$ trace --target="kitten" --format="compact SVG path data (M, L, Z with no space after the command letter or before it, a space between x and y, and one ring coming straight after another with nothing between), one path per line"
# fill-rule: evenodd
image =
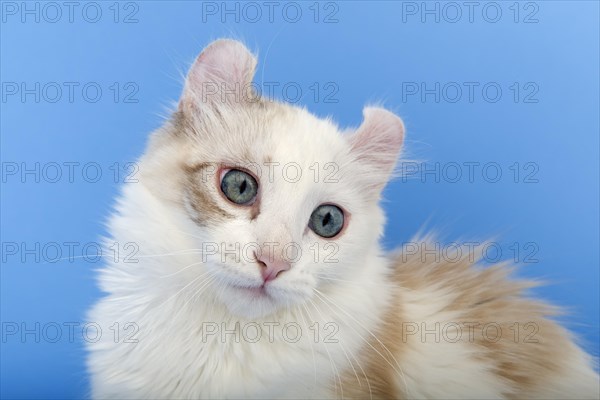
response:
M553 308L522 296L529 283L507 280L508 268L501 265L480 269L470 253L453 259L431 256L426 238L418 247L385 255L379 245L385 219L379 204L381 192L393 171L405 136L401 118L381 108L365 108L362 126L344 135L332 121L317 118L303 109L260 98L251 86L257 59L239 42L219 39L201 52L190 71L177 110L166 124L152 135L147 151L139 161L139 182L126 184L110 223L111 243L134 243L140 249L131 262L115 258L101 270L99 284L107 294L89 313L89 320L103 330L97 342L88 344L92 391L94 398L599 398L599 379L590 357L575 344L569 333L550 319Z

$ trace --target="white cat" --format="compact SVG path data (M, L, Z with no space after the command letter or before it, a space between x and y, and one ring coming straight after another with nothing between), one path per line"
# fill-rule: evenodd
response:
M419 250L385 255L379 245L385 219L379 204L381 192L394 169L405 130L399 117L381 108L365 108L363 124L355 131L343 134L332 121L319 119L303 109L261 98L251 91L256 59L240 42L218 39L202 52L190 70L177 112L153 135L147 150L139 162L139 182L126 185L109 224L110 243L134 243L140 249L128 262L122 258L110 261L100 272L100 286L107 294L89 313L89 321L98 324L103 333L97 342L88 344L93 398L599 398L599 379L590 357L576 345L565 330L547 318L552 308L521 296L528 283L506 279L509 269L500 265L482 269L467 254L450 261L428 254L426 238Z

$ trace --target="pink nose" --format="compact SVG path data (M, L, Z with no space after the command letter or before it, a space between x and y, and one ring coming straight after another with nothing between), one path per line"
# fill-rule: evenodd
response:
M292 265L287 261L280 258L275 258L271 257L267 254L261 254L261 256L257 257L257 261L261 270L261 274L265 283L273 280L281 273L290 269Z

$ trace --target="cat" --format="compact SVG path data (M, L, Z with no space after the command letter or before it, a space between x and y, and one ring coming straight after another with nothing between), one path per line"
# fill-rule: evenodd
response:
M190 69L177 108L165 124L153 134L139 164L138 182L125 184L109 224L107 245L133 243L138 250L129 262L117 257L99 271L99 285L106 294L89 312L88 320L99 328L99 339L87 342L92 398L102 398L580 398L599 399L599 378L592 358L574 342L571 334L551 319L557 309L524 295L531 282L510 279L511 267L501 264L483 268L478 265L477 249L452 258L431 256L433 238L426 236L413 242L420 245L385 255L379 244L385 218L379 203L382 190L395 171L405 133L404 123L396 114L379 107L365 107L359 128L342 132L330 119L319 119L304 109L261 97L252 83L257 58L238 40L220 39L205 47Z

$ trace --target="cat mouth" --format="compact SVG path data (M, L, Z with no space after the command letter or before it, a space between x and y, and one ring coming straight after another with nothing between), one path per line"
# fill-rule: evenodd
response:
M249 286L231 285L234 289L246 294L254 298L270 298L270 297L266 290L265 285L257 286Z

